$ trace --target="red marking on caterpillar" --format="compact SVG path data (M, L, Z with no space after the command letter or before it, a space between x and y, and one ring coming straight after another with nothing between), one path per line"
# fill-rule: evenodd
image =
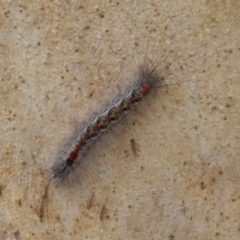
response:
M96 139L120 118L144 98L151 93L154 88L160 87L159 83L165 78L161 74L165 71L176 61L176 59L159 72L159 67L164 60L171 54L171 52L166 55L164 54L154 66L149 63L146 63L146 55L145 57L143 66L141 66L133 84L127 88L125 93L120 96L107 107L93 118L89 120L83 128L76 132L75 136L67 144L61 152L57 156L51 170L51 176L54 181L66 181L75 177L77 173L86 152Z

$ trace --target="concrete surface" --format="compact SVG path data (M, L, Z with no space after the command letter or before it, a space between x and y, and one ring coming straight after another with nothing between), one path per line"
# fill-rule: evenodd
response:
M56 1L0 1L0 145L0 239L160 239L172 240L179 239L232 239L240 239L240 147L240 65L240 26L240 1L168 1ZM48 172L54 158L65 138L69 136L79 124L110 101L121 91L144 58L148 41L147 55L154 63L170 44L173 51L163 64L177 60L171 67L173 74L165 83L170 86L160 88L128 116L123 119L93 147L84 161L78 182L71 186L48 186ZM176 86L168 84L179 82Z

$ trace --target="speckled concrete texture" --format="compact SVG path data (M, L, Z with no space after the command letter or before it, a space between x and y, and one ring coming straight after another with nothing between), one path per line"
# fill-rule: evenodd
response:
M210 240L235 240L240 239L240 101L240 27L240 2L235 0L225 1L174 1L170 0L152 1L0 1L0 161L0 239L52 239L150 239L183 240L187 239ZM177 62L171 66L172 75L165 82L166 87L160 88L123 119L96 143L84 160L78 179L73 186L61 186L48 185L48 173L55 155L66 138L70 136L74 129L109 102L126 87L147 52L147 57L155 63L170 45L172 50L165 62Z

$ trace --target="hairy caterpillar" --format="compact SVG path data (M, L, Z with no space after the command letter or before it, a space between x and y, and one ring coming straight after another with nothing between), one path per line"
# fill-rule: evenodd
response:
M96 140L114 124L125 114L137 104L139 103L155 89L161 86L161 82L165 77L169 75L168 71L170 67L178 58L178 57L161 69L160 66L172 53L169 49L172 45L164 53L154 66L146 59L146 54L145 52L144 62L139 68L138 74L134 78L131 85L130 85L125 89L124 93L117 97L102 110L98 112L95 116L89 119L84 126L75 133L74 136L59 153L55 159L51 169L51 177L55 182L66 181L74 177L78 174L79 165L80 166L85 154Z

